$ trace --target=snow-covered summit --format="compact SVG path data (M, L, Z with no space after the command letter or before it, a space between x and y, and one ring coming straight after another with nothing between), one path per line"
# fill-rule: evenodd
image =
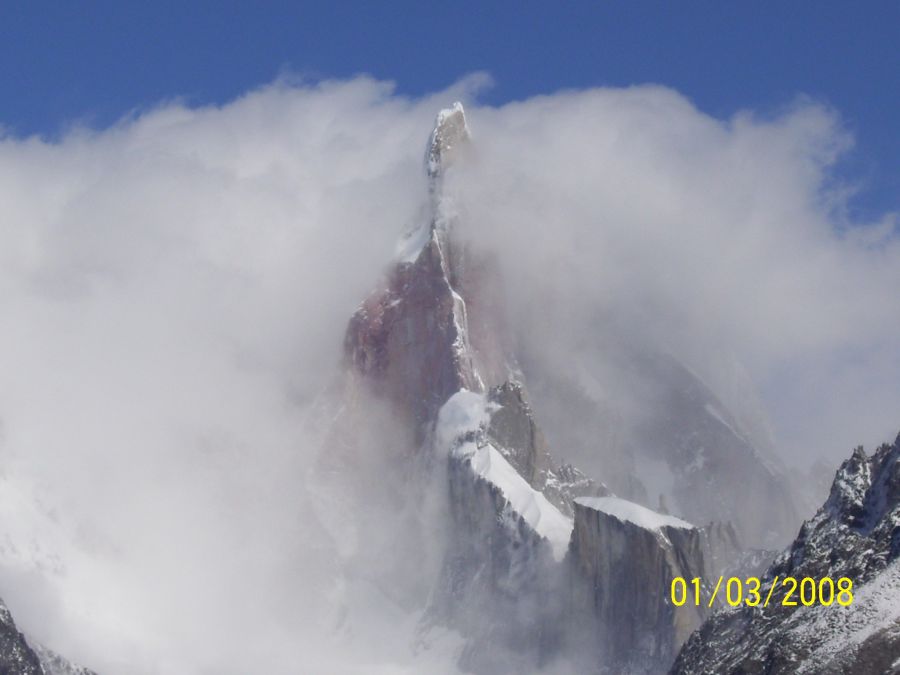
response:
M459 101L453 103L451 107L443 109L437 114L434 129L430 137L426 154L426 168L429 177L433 179L441 175L460 147L470 140L470 135L463 107Z
M457 101L451 107L443 109L436 116L434 127L430 135L425 155L425 168L429 183L430 210L425 218L405 233L397 244L396 257L399 262L413 264L435 235L435 230L448 230L457 216L453 201L444 194L442 177L446 169L453 161L461 147L469 143L470 135L462 104Z

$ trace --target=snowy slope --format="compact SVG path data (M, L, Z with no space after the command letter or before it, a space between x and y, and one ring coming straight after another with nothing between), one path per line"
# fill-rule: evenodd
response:
M868 673L895 672L900 650L900 502L900 435L892 446L883 445L870 457L860 447L844 462L835 477L829 498L812 519L804 523L795 542L777 558L764 576L764 586L776 577L852 579L854 599L850 606L783 607L781 603L785 587L777 587L769 607L719 612L710 618L686 643L674 665L672 673L714 673L739 671L745 673Z
M565 516L540 492L531 487L503 456L499 450L484 439L485 427L490 418L487 397L483 394L462 390L447 401L440 411L436 433L437 440L448 449L451 456L464 461L474 475L486 481L503 495L512 510L539 535L549 542L557 560L562 561L568 547L573 525L571 519Z

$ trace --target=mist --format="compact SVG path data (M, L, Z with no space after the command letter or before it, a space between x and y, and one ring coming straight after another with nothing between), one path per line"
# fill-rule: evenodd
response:
M900 426L900 248L896 213L872 223L852 222L847 216L854 189L835 180L834 168L853 143L837 111L801 98L773 117L744 112L724 121L705 114L676 92L658 87L563 92L494 108L477 103L486 78L478 74L433 95L412 99L371 78L309 84L281 80L222 106L192 108L174 100L134 114L105 130L71 127L57 139L2 137L0 148L0 298L5 322L0 341L0 591L24 632L100 672L162 673L329 672L454 672L456 637L448 633L414 645L416 578L406 594L377 588L364 568L335 575L336 563L374 540L383 551L400 536L390 503L376 504L361 525L336 518L312 469L330 449L322 435L321 398L339 375L345 322L390 262L399 236L422 218L426 194L421 155L437 109L463 99L475 142L469 156L447 176L465 224L463 236L495 257L508 291L513 327L554 358L566 358L614 326L617 336L653 342L689 364L739 413L767 428L774 450L787 465L805 467L818 457L834 465L854 445L891 440ZM387 436L371 440L376 468ZM441 549L438 535L423 554L428 560Z
M836 111L806 99L789 102L779 116L764 118L747 111L721 121L704 114L672 89L648 87L563 93L470 114L477 144L469 165L455 175L457 196L469 238L494 251L506 274L508 292L518 312L519 332L546 352L567 358L605 331L622 340L652 342L693 368L740 417L765 417L778 453L786 463L802 467L816 457L837 463L856 444L874 445L892 439L898 430L900 355L895 336L900 325L900 240L895 212L874 223L851 222L847 215L853 188L836 180L834 167L853 142Z

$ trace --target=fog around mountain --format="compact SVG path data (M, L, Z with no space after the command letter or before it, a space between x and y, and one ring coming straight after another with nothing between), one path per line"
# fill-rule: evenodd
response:
M437 110L456 98L466 99L473 146L447 178L465 241L493 254L502 277L513 333L545 366L593 360L584 371L611 373L598 396L616 400L625 417L644 415L642 391L614 383L616 363L597 356L596 344L646 344L677 357L720 396L746 431L778 461L803 468L820 458L835 465L857 443L875 444L896 434L900 370L900 253L894 213L875 224L848 221L851 186L834 183L830 169L853 144L836 110L798 99L774 115L740 114L729 120L712 119L674 91L659 87L563 92L491 109L477 104L480 75L428 97L414 100L395 95L390 84L364 79L316 84L274 83L221 107L195 108L168 101L101 131L75 127L58 139L4 137L0 142L0 300L6 323L0 337L0 591L24 631L102 673L295 672L299 664L326 672L454 672L458 635L438 629L420 644L410 643L418 616L394 588L387 603L377 576L363 566L336 582L332 571L341 546L379 551L403 539L394 505L375 489L357 541L349 541L309 469L326 453L319 403L338 373L347 320L393 258L398 237L422 219L428 202L422 152ZM396 432L386 420L356 478L362 486L387 473L378 452ZM424 558L444 543L436 530Z

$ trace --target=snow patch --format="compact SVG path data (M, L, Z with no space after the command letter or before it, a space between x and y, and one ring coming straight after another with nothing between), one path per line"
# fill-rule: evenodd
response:
M533 489L494 446L489 444L480 448L473 442L467 442L454 451L454 455L468 459L475 474L485 479L500 490L509 503L510 507L528 523L536 533L549 541L555 560L561 561L567 551L573 527L573 521L564 515L539 492Z
M616 497L584 497L575 499L575 503L612 516L623 522L631 523L645 529L660 532L662 527L669 527L685 529L694 529L693 525L676 517L658 513L638 504Z
M818 606L799 609L793 618L796 626L792 631L816 645L797 673L814 673L842 653L856 648L877 632L900 622L900 561L895 561L874 579L859 588L854 588L854 599L849 607L841 607L836 604L828 607ZM812 621L806 621L802 614L813 615Z
M497 405L488 401L486 395L461 389L449 399L440 410L435 433L436 440L440 447L449 449L451 456L466 460L474 473L497 488L507 501L511 509L517 514L540 536L549 541L555 560L561 561L567 551L574 521L564 515L540 492L532 488L494 446L488 443L481 445L477 442L478 435L489 422L492 409Z
M494 404L488 402L486 395L462 389L451 396L439 411L435 434L437 445L442 448L452 449L455 442L461 437L469 433L473 433L486 426L490 418L490 412Z

